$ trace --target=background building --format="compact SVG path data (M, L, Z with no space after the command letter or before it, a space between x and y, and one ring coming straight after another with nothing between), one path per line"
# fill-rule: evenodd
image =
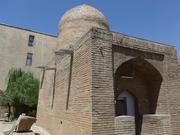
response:
M19 28L12 26L4 24L0 24L0 59L1 63L0 70L0 77L1 75L0 82L0 89L5 89L7 84L6 80L8 73L11 68L22 68L23 70L30 71L34 73L35 77L39 78L40 76L40 70L34 67L44 65L48 62L49 57L53 55L57 44L57 37L55 36L50 35L25 29Z

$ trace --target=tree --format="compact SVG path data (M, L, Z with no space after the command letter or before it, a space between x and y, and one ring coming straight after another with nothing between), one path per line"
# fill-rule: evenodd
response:
M7 106L8 108L8 120L9 120L11 113L11 108L12 102L13 102L11 98L6 92L7 91L0 90L0 106Z
M35 78L34 77L32 73L23 71L20 69L11 69L9 72L8 76L8 80L7 89L2 93L1 91L1 95L3 94L7 96L4 96L5 100L0 102L3 106L3 104L7 106L9 105L14 107L16 111L16 112L14 113L18 113L17 111L19 108L23 111L24 109L31 108L35 108L37 107L39 88L39 80ZM7 102L4 102L5 101Z

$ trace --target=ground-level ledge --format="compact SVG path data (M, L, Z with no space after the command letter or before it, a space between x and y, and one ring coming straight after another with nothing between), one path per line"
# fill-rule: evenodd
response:
M127 135L135 135L135 117L133 116L119 116L115 117L115 130L117 135L122 135L120 134Z
M145 114L147 115L143 115L142 128L141 132L142 134L143 135L171 135L170 119L170 115L162 114Z

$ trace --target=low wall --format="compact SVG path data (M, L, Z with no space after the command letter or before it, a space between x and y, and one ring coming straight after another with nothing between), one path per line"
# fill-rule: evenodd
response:
M117 116L119 117L115 117L115 131L117 135L135 135L135 118L132 116Z
M162 114L164 115L158 114L153 114L151 115L144 115L143 118L142 131L141 135L171 135L170 119L170 117L171 116L167 115Z

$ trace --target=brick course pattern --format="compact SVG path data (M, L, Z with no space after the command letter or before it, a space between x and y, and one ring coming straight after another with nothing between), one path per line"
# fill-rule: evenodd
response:
M135 118L132 116L118 116L120 117L116 117L115 120L115 129L116 135L123 135L121 134L126 135L135 135Z

